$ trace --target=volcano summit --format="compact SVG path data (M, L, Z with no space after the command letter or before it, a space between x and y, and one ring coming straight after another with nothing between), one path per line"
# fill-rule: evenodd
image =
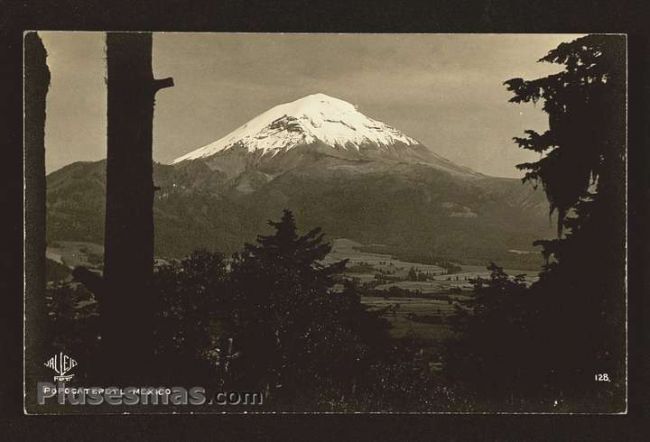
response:
M342 100L319 93L304 97L292 102L275 106L219 140L175 160L174 163L200 158L205 158L240 144L252 152L260 150L265 154L275 155L279 152L289 150L299 145L312 144L318 141L335 148L344 149L357 149L370 144L387 148L394 144L415 145L419 144L416 140L385 124L367 117L358 111L355 106Z
M212 168L229 174L241 172L245 169L254 168L269 169L269 172L283 172L296 166L297 157L316 153L334 158L351 161L395 161L427 164L453 173L474 176L481 175L469 169L458 166L432 152L415 139L384 123L365 116L353 104L319 93L276 106L256 117L224 137L174 160L172 165L194 160L203 160Z

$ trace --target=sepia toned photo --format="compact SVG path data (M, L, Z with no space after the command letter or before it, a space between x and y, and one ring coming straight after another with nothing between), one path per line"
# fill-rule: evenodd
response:
M625 414L627 410L627 277L626 244L627 42L625 34L400 34L182 33L31 31L24 33L24 411L29 414L214 413L484 413Z

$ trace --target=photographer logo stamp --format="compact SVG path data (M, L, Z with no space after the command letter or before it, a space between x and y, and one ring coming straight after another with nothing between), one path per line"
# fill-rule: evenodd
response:
M67 373L79 364L73 358L61 352L53 356L47 361L43 364L47 367L53 370L53 371L58 374L54 376L54 381L61 381L63 382L71 380L75 374L69 374Z

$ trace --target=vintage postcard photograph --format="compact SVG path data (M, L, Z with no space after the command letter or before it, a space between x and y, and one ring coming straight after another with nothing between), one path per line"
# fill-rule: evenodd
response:
M626 34L407 34L84 32L35 30L24 33L24 412L30 414L267 413L488 413L625 414L627 410L627 178L627 43Z

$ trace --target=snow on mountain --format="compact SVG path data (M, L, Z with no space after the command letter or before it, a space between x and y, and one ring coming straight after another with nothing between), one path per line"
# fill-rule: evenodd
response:
M296 146L310 144L319 141L332 147L346 149L359 149L361 145L371 144L381 147L400 143L408 146L421 144L416 140L407 136L398 130L381 122L372 119L360 113L354 105L342 100L320 93L304 97L295 101L276 106L256 117L224 137L174 160L173 165L183 161L209 157L217 153L231 148L236 145L245 147L249 152L260 151L265 155L269 153L273 155Z

